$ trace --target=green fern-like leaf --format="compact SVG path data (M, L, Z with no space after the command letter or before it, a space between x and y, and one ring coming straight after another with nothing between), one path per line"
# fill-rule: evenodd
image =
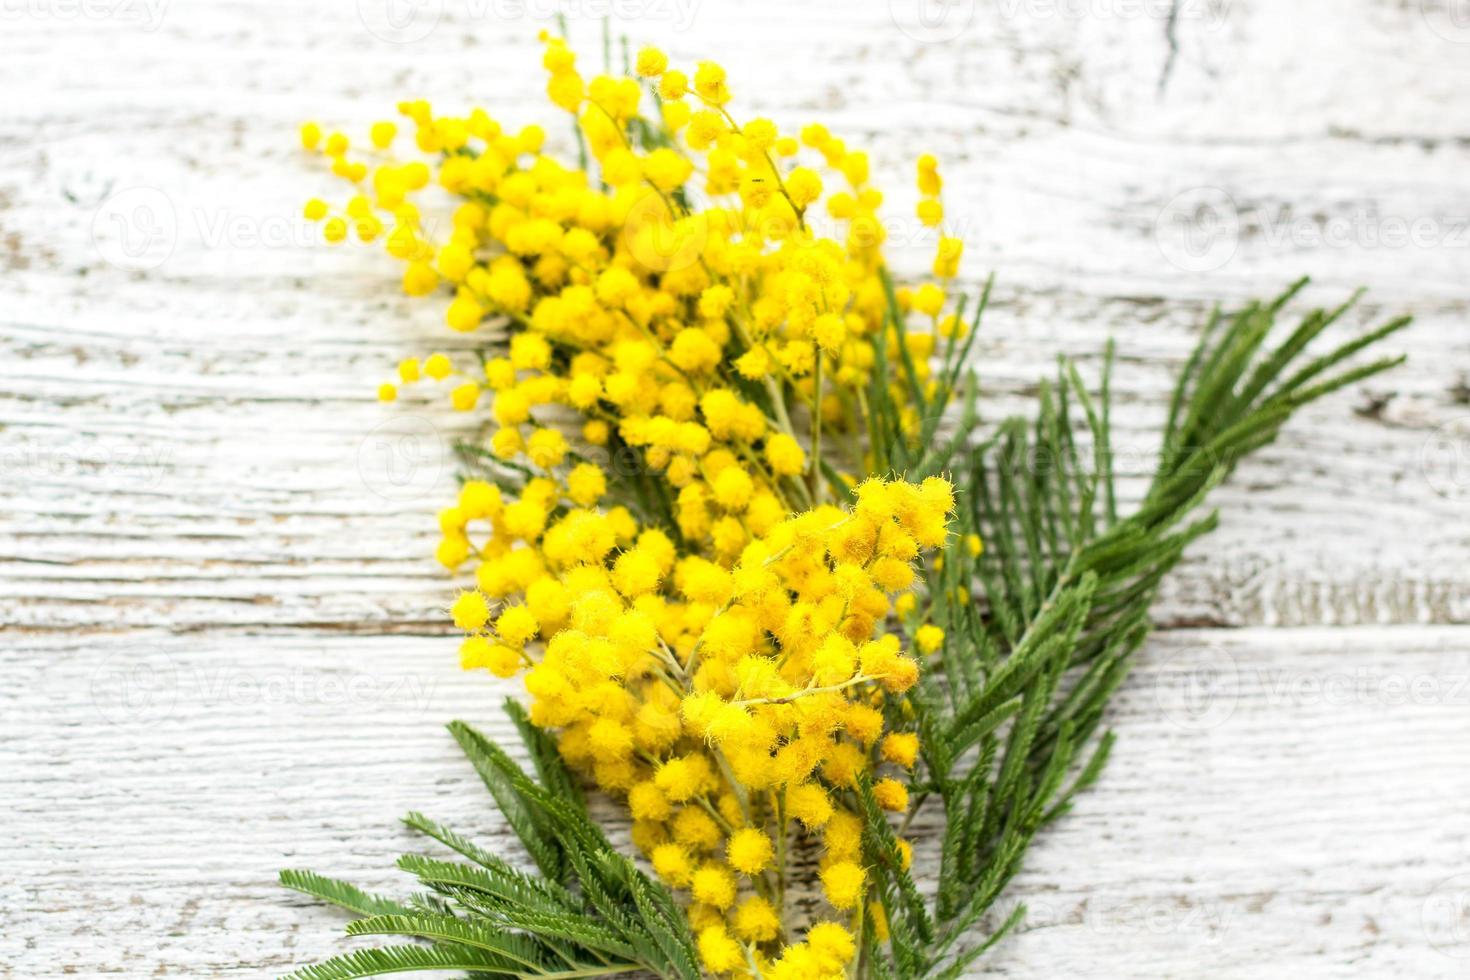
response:
M355 921L348 926L347 932L349 936L378 935L412 936L439 943L466 946L490 954L497 962L497 968L506 972L543 976L550 972L559 972L560 967L551 961L545 946L525 936L447 915L394 915L376 916ZM637 965L627 965L625 969L634 969Z
M566 980L641 971L671 980L696 980L700 977L693 937L671 893L614 850L588 814L584 802L546 734L530 727L517 705L506 708L526 741L541 781L533 780L509 755L473 727L456 721L450 729L541 869L555 869L557 875L531 876L453 831L413 812L404 822L467 859L469 863L408 854L398 864L430 890L406 905L368 895L352 886L306 872L283 872L283 883L366 916L348 926L349 935L405 935L425 940L429 946L392 947L349 954L297 972L294 980L326 980L420 970L468 969L476 977Z
M322 876L310 871L289 869L279 872L279 882L284 886L364 916L407 913L409 908L392 900L369 894L346 882Z
M1203 502L1245 456L1272 441L1299 407L1395 365L1399 358L1348 367L1348 360L1407 325L1399 318L1310 360L1305 352L1351 305L1310 313L1273 349L1269 344L1278 314L1303 286L1300 282L1274 300L1209 320L1171 398L1158 464L1146 495L1134 512L1120 515L1111 444L1111 344L1094 393L1068 360L1040 390L1035 418L1006 420L979 439L978 383L963 369L991 291L986 284L963 343L950 337L929 380L922 382L907 345L875 346L874 384L862 395L870 446L878 470L915 479L960 468L958 530L985 540L983 555L952 547L926 574L928 603L905 626L931 622L944 628L945 644L906 701L884 705L889 724L912 718L921 734L921 761L911 779L912 817L928 800L936 800L944 816L937 890L925 896L906 867L896 831L864 781L848 797L864 819L863 853L887 927L884 941L869 906L862 911L860 971L871 980L954 980L1020 922L1023 908L994 923L995 904L1020 868L1033 838L1100 777L1114 741L1101 729L1108 704L1150 631L1148 611L1158 585L1190 545L1216 526ZM641 970L669 980L700 978L695 939L671 892L610 846L551 739L513 701L506 705L534 768L534 778L486 735L459 721L449 727L540 873L530 874L416 812L404 822L465 861L406 854L398 864L428 889L402 904L306 871L282 871L282 884L358 914L349 935L411 935L427 944L357 951L296 972L292 980L331 980L427 970L462 970L474 976L565 980ZM641 513L668 516L672 502L660 480L632 484ZM885 331L905 329L891 284ZM846 492L847 481L827 466L829 487Z
M287 976L284 980L348 980L408 972L458 970L474 971L482 976L501 977L517 977L522 975L501 970L502 958L464 946L433 946L403 945L355 951L299 970Z
M865 804L866 846L890 920L890 943L866 942L874 975L905 978L954 977L1019 920L1014 913L985 934L976 930L1017 870L1036 831L1068 810L1075 795L1097 781L1114 740L1099 730L1107 704L1149 633L1148 608L1161 581L1191 544L1215 528L1214 514L1197 515L1207 496L1250 453L1271 442L1301 406L1401 363L1397 357L1346 367L1348 359L1406 327L1408 318L1395 319L1310 360L1305 350L1352 305L1309 313L1274 349L1268 345L1281 310L1305 286L1303 280L1269 303L1253 303L1232 317L1212 315L1171 397L1157 469L1142 503L1130 514L1120 515L1114 481L1110 418L1112 346L1107 347L1097 393L1088 388L1075 365L1063 359L1054 382L1042 385L1034 420L1008 419L974 449L969 468L958 475L959 531L982 536L985 554L974 558L963 548L949 548L942 568L928 572L929 607L912 622L933 622L945 630L945 646L907 702L922 736L922 771L914 776L914 806L936 796L944 811L939 882L932 908L916 907L892 867L886 815ZM895 429L896 407L875 390L871 398L882 416L869 424L878 435ZM920 459L889 440L878 458L905 464Z

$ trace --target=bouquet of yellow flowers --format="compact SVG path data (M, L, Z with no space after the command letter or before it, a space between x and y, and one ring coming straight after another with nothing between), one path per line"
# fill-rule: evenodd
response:
M483 339L479 362L459 365L441 353L405 359L379 396L391 403L403 385L442 383L454 408L489 416L484 434L461 447L466 471L457 501L440 513L439 562L474 574L450 605L464 668L524 678L529 707L510 702L536 777L467 724L450 726L537 866L534 875L415 813L407 821L460 856L454 862L410 854L400 863L429 890L402 904L308 872L283 872L284 883L357 912L349 934L407 935L428 942L355 952L297 973L306 980L456 968L480 977L590 977L640 971L663 977L955 977L1021 918L985 919L1034 836L1100 773L1112 738L1098 732L1106 704L1146 635L1155 585L1214 519L1189 516L1243 455L1271 440L1298 406L1398 362L1332 369L1408 321L1401 318L1304 364L1303 350L1347 309L1311 312L1274 350L1264 345L1279 310L1299 290L1211 321L1178 382L1153 483L1134 513L1119 515L1109 445L1109 356L1096 394L1068 361L1040 392L1036 417L982 428L969 355L989 295L959 296L962 241L938 231L931 278L903 289L890 282L869 158L817 124L790 135L765 118L739 119L723 68L703 61L688 75L648 48L623 76L584 77L564 40L544 35L548 97L571 117L580 157L574 165L546 153L540 127L508 132L484 110L444 117L419 100L400 104L420 158L395 157L398 124L375 124L366 152L308 122L300 135L355 191L339 212L316 198L305 206L330 241L380 239L403 266L403 290L444 302L448 327ZM617 851L585 809L586 787L624 801L638 858ZM918 220L943 229L942 178L931 156L917 158ZM945 824L927 866L915 869L909 822L931 800ZM448 236L436 241L416 196L434 184L456 203Z

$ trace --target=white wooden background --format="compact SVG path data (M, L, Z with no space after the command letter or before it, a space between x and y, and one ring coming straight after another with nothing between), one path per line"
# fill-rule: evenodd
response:
M390 888L392 857L415 844L394 822L411 807L493 840L505 828L440 726L458 716L501 732L498 686L460 673L441 617L449 585L426 557L450 472L444 446L458 423L434 402L378 406L372 388L403 353L453 347L434 307L393 295L394 263L367 246L324 249L298 214L302 198L334 187L294 146L300 118L362 127L404 96L460 107L473 98L514 123L544 117L535 30L559 8L594 63L600 14L610 7L632 39L726 62L742 108L793 125L816 118L871 152L896 217L892 233L903 268L920 269L929 244L909 219L912 157L939 154L971 273L1000 275L978 361L995 413L1022 406L1058 350L1094 366L1105 337L1120 341L1118 443L1141 471L1160 424L1166 392L1205 311L1313 274L1309 302L1334 304L1359 284L1372 290L1353 327L1407 308L1419 321L1399 342L1412 366L1312 408L1217 496L1224 522L1169 580L1156 610L1160 628L1111 714L1121 740L1105 779L1036 847L1007 899L1031 906L1029 923L983 963L996 976L1465 976L1470 966L1470 251L1470 9L1464 0L1177 0L1106 0L960 0L940 8L906 0L425 0L399 8L394 33L383 0L5 0L0 5L0 861L0 977L267 977L346 948L338 917L277 888L275 870L300 865Z

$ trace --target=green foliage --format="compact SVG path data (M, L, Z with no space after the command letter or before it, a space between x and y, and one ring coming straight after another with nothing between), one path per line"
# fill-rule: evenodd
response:
M917 481L950 469L956 456L966 451L973 432L979 424L978 387L974 374L964 370L989 302L993 279L989 279L978 297L972 320L963 339L954 332L945 341L928 387L921 381L908 343L894 343L900 362L890 368L886 331L893 331L896 340L908 331L889 276L882 274L888 302L884 339L874 344L874 365L864 407L874 471L881 474L898 474ZM957 395L960 399L960 413L948 438L939 439L941 426L951 414L950 408ZM919 430L917 439L905 434L904 409L916 413ZM953 317L956 323L964 322L968 302L962 298ZM903 389L908 404L899 403L889 385L896 383Z
M947 640L909 700L921 732L921 764L913 780L914 809L936 796L946 816L936 895L926 903L896 857L888 821L865 792L867 858L889 919L891 941L882 945L865 929L864 963L873 977L953 978L1023 918L1021 907L986 931L987 917L1038 831L1069 809L1073 796L1097 780L1113 743L1112 733L1098 733L1107 704L1151 629L1147 611L1162 577L1178 562L1187 545L1215 527L1215 515L1196 516L1204 499L1248 453L1273 441L1295 409L1342 387L1400 364L1400 357L1339 369L1348 358L1408 324L1399 318L1302 365L1304 349L1351 306L1311 312L1274 350L1264 348L1281 308L1306 284L1304 279L1270 304L1254 303L1229 319L1213 315L1174 392L1156 472L1138 509L1119 519L1110 430L1111 344L1095 398L1072 363L1062 359L1054 385L1042 385L1035 419L1009 419L957 470L960 534L979 533L987 548L980 557L953 546L940 567L927 572L929 605L913 618L943 627ZM924 441L916 465L922 473L931 452ZM894 460L906 459L899 441L889 441Z
M476 976L554 980L646 972L670 980L694 980L699 977L695 947L683 913L666 887L638 870L631 860L617 853L587 813L585 802L549 736L532 726L520 705L508 700L506 708L524 740L539 779L533 779L498 746L463 721L449 727L541 873L529 874L420 814L411 812L404 822L467 861L443 860L410 853L398 864L428 890L404 904L365 893L351 885L303 871L282 871L281 884L345 908L361 917L349 925L347 934L409 936L429 943L360 950L295 972L291 980L336 980L424 970L466 970Z
M965 337L947 339L930 382L922 383L906 345L895 344L901 362L890 368L882 342L863 409L875 471L918 479L944 472L956 473L959 535L980 535L986 550L975 556L959 541L926 574L926 603L907 624L933 623L944 629L946 641L905 703L889 705L890 721L915 718L922 739L908 819L935 798L945 817L936 889L926 896L906 869L895 831L865 782L855 796L864 821L864 857L889 927L886 943L868 911L863 917L857 975L889 980L952 980L1023 920L1024 907L999 919L995 905L1037 832L1068 810L1076 794L1098 780L1114 740L1100 729L1108 703L1150 631L1148 611L1159 583L1191 543L1215 527L1215 514L1198 515L1205 498L1247 454L1271 442L1300 406L1402 362L1392 358L1346 368L1348 359L1408 324L1399 318L1309 361L1305 349L1352 305L1309 313L1274 349L1266 346L1278 315L1305 280L1268 304L1255 303L1229 318L1212 315L1173 392L1156 471L1138 508L1120 518L1113 466L1109 345L1095 396L1070 361L1060 360L1055 382L1042 385L1034 419L1007 419L979 443L978 387L964 368L990 294L986 284ZM449 727L537 868L531 874L416 812L404 821L463 860L404 855L398 864L426 889L402 904L305 871L282 871L281 883L356 914L348 934L409 936L427 943L360 950L293 973L294 980L335 980L423 970L463 970L475 977L576 978L644 971L669 980L700 977L694 939L671 892L613 849L589 813L550 736L531 725L522 707L506 702L537 774L534 779L485 736L460 721ZM653 485L635 488L641 512L666 516L668 501ZM516 480L483 457L466 453L484 478ZM904 323L890 285L887 328L901 333ZM834 491L849 489L835 469L824 470ZM906 435L908 413L917 413L918 439Z

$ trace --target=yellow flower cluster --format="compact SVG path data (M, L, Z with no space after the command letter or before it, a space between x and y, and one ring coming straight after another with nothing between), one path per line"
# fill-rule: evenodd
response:
M786 134L767 118L737 122L724 69L706 61L686 75L654 48L638 53L635 77L582 76L565 42L543 35L549 99L572 115L583 159L574 167L544 152L540 127L508 132L483 109L445 117L420 100L399 104L425 162L392 156L398 125L378 122L365 152L308 122L300 137L357 190L340 211L315 198L304 209L331 241L382 239L404 266L403 289L412 296L452 291L445 319L460 334L481 331L486 349L475 372L460 371L444 353L404 360L379 397L391 402L402 385L445 381L454 408L472 411L490 391L486 478L465 481L456 504L440 513L439 561L452 570L475 561L475 587L460 593L449 613L464 633L462 665L508 677L524 669L534 723L558 732L564 758L629 805L636 843L662 878L684 892L708 971L782 978L842 977L853 954L870 902L855 789L868 776L881 807L904 812L919 739L894 725L920 669L885 624L913 607L914 561L944 543L953 491L938 477L915 484L847 476L872 470L865 439L870 386L887 385L911 439L921 431L908 379L873 378L876 364L904 362L927 393L935 392L935 338L958 339L966 326L944 311L962 251L958 239L939 236L933 281L896 294L900 316L891 315L882 257L881 193L870 184L868 158L817 124ZM785 898L790 848L821 846L821 885L835 916L795 936ZM435 184L455 202L447 239L435 241L417 195ZM938 168L928 155L919 160L920 221L941 223ZM944 637L925 626L914 641L929 653Z
M560 732L561 755L607 790L625 797L634 822L633 839L668 883L687 892L706 965L714 972L744 970L754 961L766 977L837 975L853 941L840 921L808 933L807 942L782 947L787 851L798 831L822 846L822 887L834 910L861 914L866 892L855 791L859 777L891 764L896 774L914 765L918 736L885 730L885 711L918 680L919 667L880 626L892 611L892 597L911 588L915 557L943 543L953 499L950 484L934 477L919 485L870 479L857 488L851 509L827 505L786 518L744 548L730 567L696 554L680 554L663 531L639 527L624 510L598 511L568 504L549 523L541 497L532 520L510 513L527 500L505 505L486 483L466 483L459 508L490 526L489 559L479 566L478 589L462 593L451 609L456 625L470 633L461 650L462 663L508 676L526 662L533 722ZM873 784L880 806L902 813L909 805L905 784L888 775ZM527 654L538 639L544 643L538 659Z
M365 159L354 159L347 137L306 124L302 143L332 159L332 170L360 188L337 215L321 199L308 202L306 216L324 221L328 240L385 238L388 251L405 262L403 289L415 296L453 287L445 318L457 332L508 321L520 329L506 353L485 359L481 371L455 375L450 399L462 411L476 407L484 387L492 389L498 432L492 448L503 459L555 460L562 443L540 433L538 414L566 405L588 417L581 436L590 444L632 446L680 492L681 515L696 538L720 535L732 555L735 526L729 506L710 513L714 487L706 458L735 459L753 477L756 508L818 504L826 494L818 453L836 448L846 470L866 471L859 434L876 342L894 359L905 344L925 384L936 339L964 329L952 318L938 320L947 292L936 282L900 292L901 303L933 319L930 331L886 330L878 191L869 184L868 159L817 124L785 136L766 118L739 124L726 108L730 95L722 68L704 61L690 79L652 50L637 59L656 97L635 79L598 76L585 84L564 41L545 39L551 100L576 115L577 133L597 167L570 167L541 152L545 134L535 126L509 134L481 108L463 117L435 116L423 101L401 103L420 150L441 155L437 166L387 157L398 127L380 122ZM447 242L433 243L414 197L434 179L458 201ZM826 212L839 237L817 235L814 208L825 188L817 168L785 164L812 152L841 187L826 197ZM386 401L397 397L397 385L449 377L410 359L380 392ZM940 237L934 266L940 279L955 275L960 241ZM932 157L919 170L921 190L938 185ZM639 112L652 97L658 107L651 118ZM894 400L905 401L907 388L894 381Z

